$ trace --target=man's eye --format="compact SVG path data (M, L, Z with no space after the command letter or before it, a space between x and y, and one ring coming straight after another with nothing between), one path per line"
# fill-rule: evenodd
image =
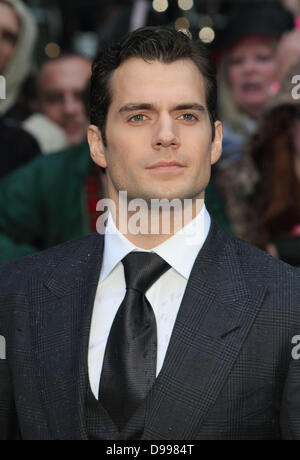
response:
M183 114L179 117L182 119L186 121L192 121L197 120L197 117L195 115L187 113L188 114Z
M145 120L148 118L145 115L139 114L137 115L136 115L130 118L129 121L136 122L140 122Z

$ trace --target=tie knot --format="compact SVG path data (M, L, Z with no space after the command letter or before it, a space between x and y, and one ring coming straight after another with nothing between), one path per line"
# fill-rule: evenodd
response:
M170 268L170 265L155 253L143 252L132 252L125 257L122 261L124 268L127 289L131 288L145 293L160 276Z

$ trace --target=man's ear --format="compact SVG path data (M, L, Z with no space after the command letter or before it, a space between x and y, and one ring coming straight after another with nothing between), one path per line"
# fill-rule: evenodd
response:
M107 168L107 165L104 146L102 136L100 129L96 126L94 125L90 125L88 129L88 141L90 149L91 156L93 160L95 163L103 168Z
M222 145L223 137L222 124L219 120L214 123L215 127L215 135L214 139L212 143L211 158L211 163L212 165L216 163L219 159L222 153Z

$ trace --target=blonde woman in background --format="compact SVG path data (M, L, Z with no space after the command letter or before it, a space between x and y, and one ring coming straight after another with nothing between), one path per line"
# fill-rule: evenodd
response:
M246 201L247 196L251 194L258 179L258 175L251 158L243 154L243 147L249 138L256 130L259 118L263 113L271 97L278 89L276 83L278 75L277 46L282 35L293 28L293 16L277 2L251 2L234 11L229 20L227 27L219 41L222 45L222 53L219 74L219 114L223 124L223 154L215 173L216 181L225 199L226 209L234 231L237 236L247 240L251 239L252 232L251 228L252 220L249 216Z

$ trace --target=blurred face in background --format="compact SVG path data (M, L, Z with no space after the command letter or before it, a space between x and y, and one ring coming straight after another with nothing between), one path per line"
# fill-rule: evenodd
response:
M69 57L46 63L42 68L37 83L37 94L38 110L47 116L64 130L69 140L70 144L75 144L80 142L85 138L88 124L88 120L83 99L86 87L91 75L91 64L89 60L79 57Z
M228 75L233 94L233 99L238 106L247 113L254 117L258 117L262 112L270 96L270 86L276 78L276 62L275 43L273 38L260 36L247 36L239 42L229 51L228 60Z
M12 7L8 4L0 1L0 74L4 71L7 65L15 53L19 35L20 33L20 25L19 20L17 16Z

